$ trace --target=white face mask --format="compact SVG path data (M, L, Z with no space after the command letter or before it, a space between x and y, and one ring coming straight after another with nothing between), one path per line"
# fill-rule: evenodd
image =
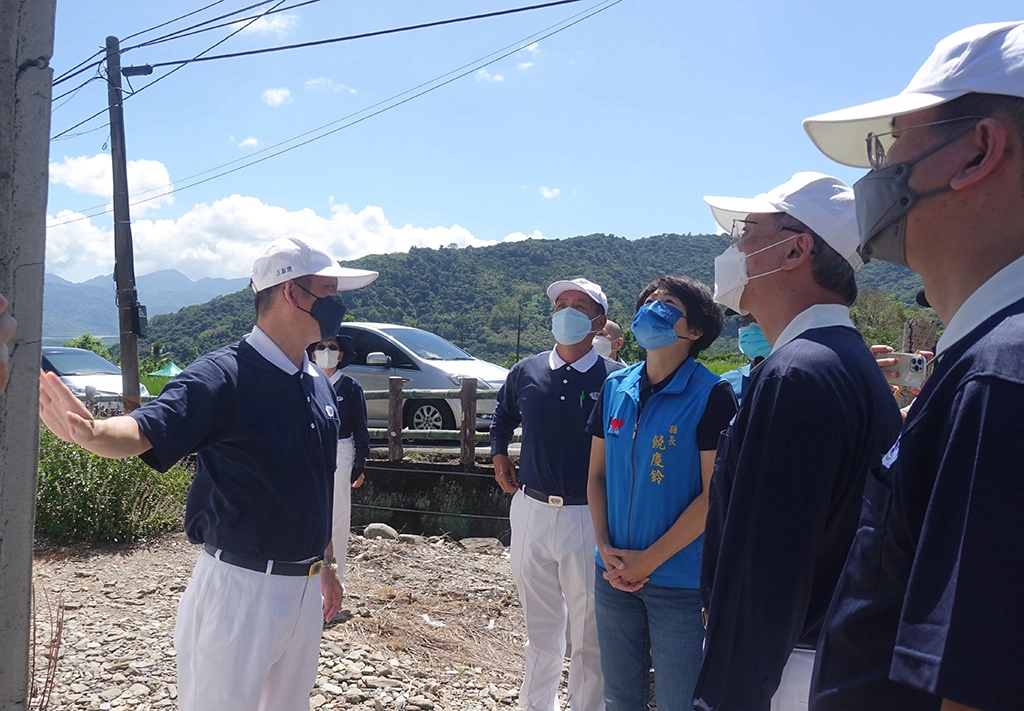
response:
M723 254L715 258L714 264L715 270L715 283L714 300L718 303L736 311L742 315L746 315L750 312L741 308L740 303L745 285L752 279L759 278L781 271L782 267L751 277L747 273L747 261L749 257L784 243L800 235L796 234L771 245L747 254L739 250L737 245L730 245Z
M323 369L336 367L339 359L339 351L328 349L314 350L314 360L317 365Z
M611 358L611 341L606 337L598 335L593 338L593 346L598 355L608 358Z
M588 336L591 331L593 319L588 318L584 313L570 307L566 307L553 313L552 320L552 333L558 343L566 346L573 345L582 341Z

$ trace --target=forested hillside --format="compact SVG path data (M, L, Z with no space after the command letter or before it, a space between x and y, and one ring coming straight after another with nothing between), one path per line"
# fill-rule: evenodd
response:
M501 363L516 355L518 335L521 356L551 347L550 306L543 289L555 279L585 277L602 285L610 299L610 317L627 327L633 317L635 296L653 277L667 273L685 273L712 284L714 258L724 250L728 239L721 235L661 235L633 241L608 235L591 235L562 240L530 240L481 248L413 249L406 253L369 256L343 265L378 270L382 276L367 288L342 294L355 320L405 324L433 331L482 358ZM250 330L254 320L252 292L245 290L173 314L151 318L149 338L140 344L142 351L159 341L179 364L239 338ZM920 286L920 279L908 270L875 261L860 271L859 281L909 304Z

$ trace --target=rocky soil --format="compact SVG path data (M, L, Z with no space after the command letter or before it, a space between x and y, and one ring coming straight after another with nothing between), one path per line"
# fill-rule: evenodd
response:
M310 709L472 710L514 706L523 667L524 626L504 547L495 539L471 539L458 544L444 539L402 535L399 540L369 539L354 535L350 543L345 602L342 611L325 629L321 645L319 673L310 701ZM42 709L176 709L175 656L172 641L177 602L187 583L200 548L190 545L182 533L130 547L61 547L38 541L34 567L36 656L33 678L38 691L45 686L48 660L55 658L51 694ZM60 628L59 646L54 652L53 631Z

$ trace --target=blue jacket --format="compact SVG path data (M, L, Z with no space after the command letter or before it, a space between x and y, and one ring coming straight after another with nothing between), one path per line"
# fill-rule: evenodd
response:
M643 363L612 373L605 384L603 401L607 510L610 540L613 547L629 550L644 550L659 539L702 491L699 451L696 438L697 427L704 413L712 389L721 379L692 359L688 359L664 388L648 398L637 422ZM667 587L699 588L703 534L670 558L651 574L650 583ZM599 554L596 562L603 567Z

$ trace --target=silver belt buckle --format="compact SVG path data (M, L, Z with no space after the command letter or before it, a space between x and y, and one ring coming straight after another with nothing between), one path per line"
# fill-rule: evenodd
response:
M308 573L308 577L312 578L320 574L323 567L323 560L318 560L313 562L310 566Z
M563 497L554 495L548 495L548 504L555 507L563 507Z

